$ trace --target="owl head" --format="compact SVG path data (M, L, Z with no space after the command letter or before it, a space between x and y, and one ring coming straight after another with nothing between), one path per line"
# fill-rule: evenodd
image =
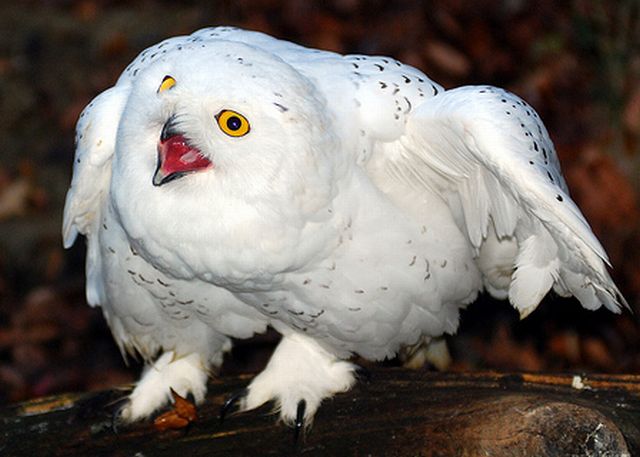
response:
M275 55L245 44L228 41L216 41L204 43L195 42L174 49L140 71L132 80L131 94L120 122L118 150L138 149L135 158L118 154L116 158L143 172L153 187L164 187L173 182L174 188L207 183L224 183L226 189L237 184L244 194L264 191L275 184L291 167L307 174L310 170L304 170L305 162L314 161L331 149L333 127L324 102L309 80Z
M130 237L143 239L150 246L157 237L157 249L150 249L152 255L162 255L162 241L169 237L184 241L181 249L240 240L247 245L255 242L256 228L272 232L274 237L286 236L279 227L287 225L300 226L329 203L335 192L336 172L340 155L335 153L339 147L332 116L312 82L278 57L249 45L230 41L211 41L206 43L195 42L176 47L130 77L131 91L119 123L111 187L114 207ZM154 227L157 232L149 236L147 227Z

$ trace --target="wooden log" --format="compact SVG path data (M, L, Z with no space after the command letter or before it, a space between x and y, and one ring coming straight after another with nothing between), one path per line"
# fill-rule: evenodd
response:
M0 411L0 455L5 456L219 456L278 456L282 455L341 456L623 456L640 455L640 376L591 375L586 378L569 375L500 374L496 373L445 374L390 369L376 369L369 382L361 383L350 392L323 403L312 426L294 447L292 430L277 422L269 407L228 417L222 425L217 416L225 397L249 383L251 376L244 376L211 382L206 402L198 408L198 420L185 429L158 432L149 420L113 431L111 421L114 403L127 393L121 390L82 394L62 395L19 404Z

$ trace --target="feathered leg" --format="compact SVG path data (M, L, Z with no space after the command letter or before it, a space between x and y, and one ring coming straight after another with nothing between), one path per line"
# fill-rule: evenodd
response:
M119 419L124 422L132 422L147 417L171 401L171 388L182 397L192 394L197 404L203 401L206 393L206 384L208 376L209 363L203 360L199 354L195 353L180 357L176 357L174 351L165 352L153 363L146 366L142 376L136 385L127 402L120 410Z
M340 359L323 348L312 339L298 334L292 334L283 337L266 367L249 385L243 398L239 399L239 411L245 411L254 409L271 400L275 402L281 418L286 424L294 426L299 430L302 423L309 425L322 400L330 397L337 393L349 390L355 382L356 365Z

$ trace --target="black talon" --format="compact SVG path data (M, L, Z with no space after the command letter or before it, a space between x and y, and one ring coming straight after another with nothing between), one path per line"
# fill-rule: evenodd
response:
M240 400L248 394L248 389L244 388L235 392L225 401L220 410L219 416L219 420L221 424L223 423L225 418L228 413L233 412L232 410L237 404Z
M299 438L300 432L303 428L304 424L304 417L306 409L306 400L303 399L298 402L297 409L296 418L294 428L294 446L296 446Z
M118 409L113 412L111 416L111 428L113 433L117 435L118 433L118 425L120 414L120 410Z
M358 381L363 383L368 384L370 383L372 378L372 374L370 370L366 368L359 366L355 369L355 376Z
M109 405L109 409L113 408L113 412L111 414L111 428L114 434L118 434L119 431L118 426L125 424L121 417L122 411L130 402L129 397L125 397L116 401Z
M122 409L124 409L125 405L122 405L122 406L113 411L112 415L111 416L111 428L114 434L118 434L119 432L119 428L120 426L125 425L125 423L122 419Z

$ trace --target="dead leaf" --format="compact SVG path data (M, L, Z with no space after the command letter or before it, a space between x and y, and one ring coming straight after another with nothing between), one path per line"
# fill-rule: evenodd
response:
M438 67L449 75L461 78L467 76L471 68L471 64L468 58L462 53L447 43L435 41L429 41L424 48L424 54L427 61Z
M8 185L0 195L0 220L5 220L17 216L21 216L25 214L29 203L30 184L28 180L24 178L18 178Z

